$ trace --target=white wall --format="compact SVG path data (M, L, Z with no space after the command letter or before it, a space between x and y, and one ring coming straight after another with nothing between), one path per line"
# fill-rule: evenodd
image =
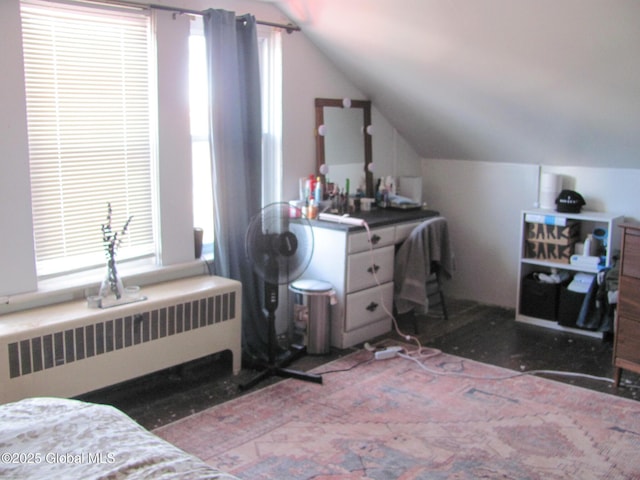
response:
M0 294L12 294L33 288L36 276L34 256L30 187L28 164L28 152L26 126L26 110L24 98L24 81L20 24L20 13L18 1L4 2L0 3L0 82L0 106L0 191Z
M280 1L275 4L301 24L305 32L378 106L411 143L422 158L468 159L507 163L599 166L612 165L618 168L637 168L640 145L640 58L636 53L640 40L640 2L633 0L604 1L600 0L425 0L406 2L387 0L315 0L311 2L297 1Z
M308 40L303 34L283 35L283 153L284 167L283 200L298 198L298 178L317 172L315 154L315 114L314 99L318 97L362 99L362 94L339 73L328 60Z
M520 211L532 207L537 199L539 166L535 165L510 164L456 160L422 159L423 194L430 207L438 210L448 218L457 261L456 277L447 286L450 294L456 297L509 307L515 307L516 301L518 258L520 250ZM631 220L640 220L640 169L621 169L582 167L548 167L542 166L541 170L562 175L564 188L574 189L584 197L587 203L585 210L606 211L623 215Z
M374 104L372 118L374 129L372 144L374 168L374 178L392 176L421 176L420 163L420 159L416 152L379 111Z
M284 173L283 200L298 198L298 186L297 179L313 173L317 174L315 152L315 111L314 102L315 98L338 98L365 99L367 98L350 82L335 67L303 34L283 35L283 119L283 147ZM374 103L372 110L373 136L373 161L376 166L375 175L420 175L419 157L403 138L396 134L387 120L376 108Z
M19 0L1 0L0 5L0 105L0 160L2 167L0 178L0 301L8 302L8 296L39 290L35 268L31 219L29 170ZM175 24L170 12L162 12L158 23L160 59L159 122L160 190L173 192L173 198L160 197L162 209L160 221L162 228L162 260L164 265L178 264L192 258L193 249L191 200L190 149L185 95L179 93L185 81L184 63L185 57L184 45L173 26L180 25L185 30L189 17L176 17ZM302 33L283 34L283 114L284 200L297 197L297 178L316 172L314 125L314 101L316 97L365 98ZM419 164L415 152L400 138L374 106L373 121L376 133L374 137L374 162L381 164L381 174L391 174L396 169L404 170L398 174L419 174ZM290 21L270 3L238 0L191 0L187 3L179 0L156 0L155 4L199 10L222 8L241 14L252 13L257 19L286 24Z
M567 186L583 194L590 210L615 211L636 219L640 218L638 131L640 112L640 64L633 52L639 37L640 2L630 0L605 3L597 0L535 1L514 2L498 0L440 2L432 1L413 2L410 15L389 0L318 0L314 2L280 2L276 4L300 23L308 36L341 67L358 88L372 96L373 103L416 148L421 159L417 159L400 144L393 150L393 128L375 132L374 149L377 176L422 174L424 201L451 218L458 259L458 275L449 287L456 296L506 306L515 306L520 210L531 207L537 197L538 161L549 171L564 174Z
M193 260L193 219L191 143L189 124L188 62L189 58L188 41L190 29L188 17L178 16L174 19L171 12L158 11L156 15L157 50L163 54L158 56L158 174L160 241L160 265L173 265Z

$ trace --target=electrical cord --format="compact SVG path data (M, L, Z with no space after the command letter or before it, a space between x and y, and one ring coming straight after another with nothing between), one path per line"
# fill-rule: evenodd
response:
M550 370L532 370L520 372L513 372L508 374L497 376L477 376L463 373L453 372L445 372L434 370L429 368L417 359L407 354L399 353L398 356L405 359L413 361L422 369L432 374L444 376L455 376L464 378L484 380L505 380L522 376L531 375L548 375L572 377L583 378L611 383L615 383L612 379L605 377L601 377L583 373L562 371Z
M405 333L400 330L397 320L393 314L386 305L380 280L379 280L375 266L375 258L371 232L367 221L362 221L367 232L369 244L369 252L371 256L372 274L376 283L380 296L380 301L382 308L391 320L397 334L407 341L412 341L416 343L417 349L412 353L423 358L430 358L441 354L440 350L428 349L430 353L423 353L427 349L421 345L420 340L416 337Z
M416 343L417 347L414 351L399 352L395 355L401 358L415 362L419 367L426 371L435 375L454 376L465 378L484 380L505 380L522 376L548 375L575 378L581 378L614 384L613 380L609 378L574 372L550 370L532 370L512 373L500 376L476 376L468 374L453 372L444 372L431 369L426 366L423 361L443 354L440 350L431 348L423 347L420 341L417 337L404 333L400 329L396 318L386 305L380 280L377 275L376 269L372 268L372 273L379 291L381 305L384 311L392 321L396 333L407 341L412 341ZM371 233L370 228L366 221L363 221L363 225L366 229L369 242L369 250L371 257L372 267L375 267L375 259ZM375 359L375 353L372 358L358 363L344 370L338 370L323 372L330 373L342 371L347 371L362 365L369 363ZM620 385L625 388L640 388L640 386L630 384ZM365 344L365 349L371 352L375 352L376 348Z
M342 369L336 369L319 372L316 373L319 375L324 375L332 373L336 373L345 372L352 370L360 366L373 362L374 358L373 355L372 357L365 360L359 362L349 367Z
M540 369L520 372L512 372L504 375L492 376L473 375L465 373L453 372L446 372L438 370L434 370L425 365L422 361L442 354L441 350L431 349L432 353L427 355L423 355L416 357L406 353L398 352L395 356L414 362L423 370L434 375L443 376L450 376L470 379L496 381L507 380L523 376L533 376L544 375L559 376L573 378L580 378L614 384L614 381L610 378L597 376L575 372ZM371 363L376 360L375 353L379 349L366 343L364 349L371 352L372 356L348 367L343 369L338 369L323 371L318 374L322 375L333 373L346 372L367 364ZM628 384L621 384L619 387L633 389L640 389L640 385ZM460 360L464 363L464 358Z
M609 383L614 384L613 380L609 378L574 372L541 369L519 372L513 372L503 375L493 376L473 375L465 373L453 372L446 372L432 369L426 366L420 359L406 353L398 352L395 356L414 362L423 370L434 375L443 376L450 376L470 379L496 381L507 380L523 376L534 376L543 375L560 376L572 378L580 378ZM319 372L320 376L332 373L346 372L367 364L372 363L375 359L375 354L376 348L366 344L365 349L371 352L372 356L355 364L343 369L336 369ZM621 388L640 389L640 386L631 384L621 384ZM421 356L423 359L430 358L441 354L442 352L434 350L434 354Z

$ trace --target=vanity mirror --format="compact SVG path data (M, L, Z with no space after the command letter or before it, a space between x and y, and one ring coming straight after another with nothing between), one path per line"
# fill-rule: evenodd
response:
M329 181L337 184L339 188L345 188L346 179L349 179L351 194L355 193L357 187L364 181L365 193L367 197L373 197L373 175L369 168L372 162L371 115L371 102L367 100L360 100L315 98L316 133L316 158L318 174L326 181L325 174Z

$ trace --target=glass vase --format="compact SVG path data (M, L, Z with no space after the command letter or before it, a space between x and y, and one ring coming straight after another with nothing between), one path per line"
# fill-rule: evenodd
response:
M124 296L124 287L122 281L119 276L117 270L115 260L110 260L107 264L107 268L105 276L101 284L99 292L100 297L113 301L118 301Z

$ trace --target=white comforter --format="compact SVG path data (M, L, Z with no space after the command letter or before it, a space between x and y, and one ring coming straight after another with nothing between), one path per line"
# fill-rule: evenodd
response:
M232 479L236 477L218 471L144 429L123 413L113 407L57 398L32 398L0 406L0 478L7 479L133 479Z

